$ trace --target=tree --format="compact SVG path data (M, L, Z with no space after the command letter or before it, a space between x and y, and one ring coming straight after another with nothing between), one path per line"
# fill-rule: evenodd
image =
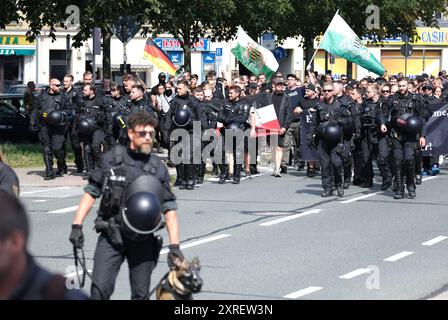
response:
M0 16L0 29L5 29L6 25L14 21L18 21L19 20L19 16L16 7L16 1L14 0L3 0L1 1L0 2L0 12L3 12Z
M147 15L147 20L150 26L143 27L143 34L152 33L153 36L162 33L171 33L180 43L184 52L184 65L186 70L191 71L191 48L194 43L198 41L200 37L205 37L209 38L213 41L229 40L236 32L236 25L231 23L234 19L232 17L236 11L235 2L231 0L210 1L196 0L164 0L160 6L160 12L156 15Z

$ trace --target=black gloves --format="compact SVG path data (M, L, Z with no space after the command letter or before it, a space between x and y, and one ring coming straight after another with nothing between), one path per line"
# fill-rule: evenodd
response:
M181 260L181 262L184 258L183 254L182 253L178 244L176 245L169 245L169 251L167 259L168 261L168 266L171 268L175 266L176 264L175 262L176 258Z
M73 224L69 239L76 249L79 249L83 247L84 241L84 236L82 230L82 225L74 224Z

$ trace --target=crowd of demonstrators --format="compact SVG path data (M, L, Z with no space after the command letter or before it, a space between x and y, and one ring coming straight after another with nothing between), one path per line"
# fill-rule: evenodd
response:
M168 150L168 165L176 168L177 175L176 184L182 189L193 190L195 184L203 183L206 162L211 160L214 173L222 184L229 179L238 184L241 177L256 173L259 141L256 137L254 113L257 108L272 104L280 125L280 132L267 137L273 153L273 176L278 177L287 172L288 165L297 166L298 170L306 169L307 175L312 178L319 169L322 173L323 196L331 196L335 189L340 197L351 184L366 188L373 187L373 169L372 162L375 158L383 180L381 188L385 190L393 185L396 192L402 195L404 182L411 196L415 195L414 181L420 185L422 174L437 174L438 158L422 156L422 149L425 144L425 124L436 107L448 100L448 82L444 70L436 77L423 74L413 79L405 78L402 73L374 79L369 77L356 81L342 74L338 80L334 80L330 70L321 76L316 72L308 72L302 82L295 74L276 73L268 80L265 74L237 76L226 80L223 73L219 78L214 70L206 74L204 82L200 83L198 76L187 71L175 78L160 72L157 84L147 89L146 84L133 74L124 74L122 87L105 78L100 86L94 85L91 72L84 73L82 82L75 90L71 74L64 77L63 90L58 79L51 79L49 90L35 99L31 114L31 127L38 131L43 148L46 180L67 174L66 155L66 142L69 138L74 152L77 171L87 178L98 164L104 152L116 145L128 145L126 118L137 112L147 112L159 120L155 136L155 151ZM245 136L242 143L230 138L238 147L221 151L225 144L213 151L210 159L202 156L202 151L221 135L235 132L250 130L250 136ZM194 143L193 123L198 121L201 134L211 129L218 133L207 142ZM411 134L401 127L401 117L415 115L419 121ZM320 159L305 161L301 154L305 139ZM249 142L254 142L256 148L254 156L248 151ZM184 137L176 136L177 129L184 129L189 134ZM178 147L189 139L190 151ZM53 157L57 158L57 171L53 172ZM201 158L192 159L198 151Z

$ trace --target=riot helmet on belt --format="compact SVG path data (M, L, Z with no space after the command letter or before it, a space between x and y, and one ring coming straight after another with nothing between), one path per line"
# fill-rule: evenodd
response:
M230 123L225 126L226 129L237 130L241 129L238 123Z
M121 128L125 128L126 126L126 119L123 115L118 112L114 112L112 116L113 129L117 130Z
M173 122L179 127L184 127L190 124L191 120L191 115L189 111L187 109L183 108L178 108L174 116Z
M58 126L65 125L67 121L67 115L65 112L58 110L52 110L47 116L45 119L46 123L49 125L54 126Z
M327 122L323 122L318 126L317 131L318 135L325 140L332 143L336 143L340 142L343 134L343 132L342 128L338 125L331 123Z
M162 200L162 186L160 181L153 175L144 175L137 178L127 189L125 201L125 205L122 211L122 232L128 239L136 241L143 240L163 226L163 222L161 210Z
M353 135L355 127L354 121L350 121L350 122L344 125L343 128L343 134L345 139L349 140Z
M80 134L84 135L88 135L92 134L95 130L96 126L96 124L94 120L89 118L81 118L78 123L77 129Z
M416 116L409 113L408 113L401 115L397 118L396 123L398 130L403 133L412 134L416 134L422 129L423 125L423 124L420 118Z

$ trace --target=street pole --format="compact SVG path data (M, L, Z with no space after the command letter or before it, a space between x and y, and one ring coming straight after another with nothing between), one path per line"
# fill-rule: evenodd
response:
M66 74L71 74L71 65L70 67L71 59L71 51L70 38L70 34L67 34L66 39Z
M405 46L405 77L407 77L407 65L408 49L408 44L406 41Z

